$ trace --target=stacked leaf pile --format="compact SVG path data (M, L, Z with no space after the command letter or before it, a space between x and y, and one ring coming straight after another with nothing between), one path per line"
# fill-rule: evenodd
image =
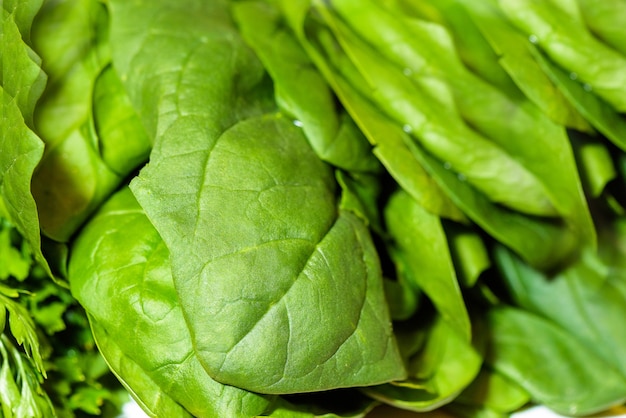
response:
M0 142L0 191L8 220L16 227L46 279L69 284L73 297L85 308L96 343L111 370L148 414L155 417L363 417L379 404L426 413L433 411L468 417L503 417L530 403L540 403L564 415L586 415L626 403L626 141L626 2L622 0L233 0L178 0L4 0L2 27L2 120ZM24 338L10 324L17 343L24 343L38 369L37 343ZM10 319L22 314L8 305Z

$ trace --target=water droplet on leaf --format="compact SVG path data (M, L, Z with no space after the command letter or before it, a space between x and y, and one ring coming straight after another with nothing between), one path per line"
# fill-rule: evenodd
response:
M588 92L592 91L592 86L590 84L584 83L583 85L583 89Z
M573 72L572 71L569 75L570 79L572 80L576 80L578 77L577 73Z
M451 163L449 162L445 162L443 165L443 166L446 170L450 170L452 167Z
M402 128L405 133L411 133L412 131L412 127L410 125L406 124L402 126Z
M303 127L303 123L299 120L295 120L294 119L293 124L298 127Z
M536 44L538 43L538 37L536 35L532 34L528 37L528 38L531 43Z
M403 73L406 76L411 76L413 73L413 71L409 68L404 68Z

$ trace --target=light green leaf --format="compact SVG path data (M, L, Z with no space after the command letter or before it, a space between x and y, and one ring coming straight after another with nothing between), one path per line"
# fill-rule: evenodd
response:
M445 28L421 21L408 21L398 26L397 21L403 18L370 3L362 8L364 2L338 1L327 13L330 26L334 25L338 40L369 82L374 97L383 96L380 108L395 116L399 123L406 123L421 146L483 193L491 200L522 212L537 215L556 215L562 217L577 237L577 245L595 242L595 232L577 172L573 153L564 129L555 124L530 103L515 101L469 72L456 56L453 43ZM435 78L448 86L458 109L440 107L436 100L420 103L429 97L427 91L420 83L423 77L426 81ZM342 27L331 13L335 9L349 24L349 28ZM357 38L352 31L369 42L369 46ZM509 157L515 164L504 164ZM390 61L382 66L383 57Z
M577 0L578 5L583 19L591 32L613 48L626 55L626 35L623 28L626 27L626 4L621 0L605 0L600 2L591 0Z
M2 205L9 216L9 220L16 226L32 248L36 259L44 268L51 277L52 275L41 251L41 242L37 209L30 190L31 179L34 171L43 154L43 143L32 131L32 117L35 104L47 80L39 65L40 60L24 42L14 18L18 18L22 29L29 25L25 16L34 14L34 2L25 2L14 9L15 15L10 15L4 7L2 13L0 52L2 59L1 89L0 122L0 196L3 201Z
M586 251L580 261L553 277L548 276L527 266L513 255L501 248L497 248L495 254L498 265L502 272L504 282L517 306L548 319L565 329L599 357L607 362L605 368L620 373L626 378L626 359L620 354L626 350L626 331L622 325L622 319L626 314L626 282L623 262L615 261L608 265L592 251ZM601 243L605 252L615 253L613 257L624 257L624 251L612 238Z
M579 168L580 175L585 192L588 196L596 198L601 195L610 181L617 177L617 172L609 149L604 139L600 137L591 137L581 133L570 131L569 135Z
M9 227L1 217L0 219L0 280L5 280L10 277L16 278L18 280L24 280L28 275L32 261L28 255L25 255L15 247L12 241L12 228Z
M529 100L535 104L549 117L555 122L561 125L588 132L592 130L585 118L573 107L536 61L532 53L532 42L508 22L493 2L487 1L483 2L463 2L463 6L484 35L499 58L499 63Z
M194 416L207 417L245 417L263 412L269 402L262 397L233 387L228 387L213 381L199 363L172 280L167 249L129 190L125 188L106 203L77 239L73 248L69 269L72 292L105 334L108 345L114 344L121 353L113 355L115 359L119 355L141 370L139 374L159 386L158 390ZM142 384L135 388L132 377L118 371L134 392L142 389ZM151 410L151 394L136 393Z
M589 122L595 128L608 139L623 150L626 150L626 121L622 115L612 106L594 94L591 85L582 83L576 79L572 79L572 75L549 59L537 49L533 49L533 55L542 68L557 86L562 93L571 103Z
M385 219L388 231L398 249L404 253L404 259L413 273L410 277L417 282L413 284L420 289L428 296L443 319L449 323L467 341L471 341L471 328L468 314L459 287L449 251L445 234L439 218L429 213L419 206L407 193L401 191L392 196L385 209Z
M160 389L157 383L152 380L140 366L127 356L107 333L95 320L91 319L90 322L93 334L99 349L110 368L141 408L151 418L167 417L178 418L192 418L191 414Z
M42 6L43 0L3 0L2 5L5 11L12 15L12 18L16 24L23 39L26 44L31 45L30 38L31 27L34 19Z
M544 405L558 413L566 415L588 415L623 403L626 399L626 381L623 376L615 371L600 357L581 343L570 333L551 322L524 310L508 307L492 308L487 315L487 322L490 335L489 351L486 360L495 370L517 383L528 392L534 401Z
M474 229L458 224L448 222L443 224L450 250L450 253L460 284L465 287L471 287L475 285L480 275L490 267L491 263L486 246L481 237Z
M396 124L376 109L373 104L363 97L356 86L366 84L352 63L342 58L341 54L329 54L330 48L324 48L324 41L329 37L323 27L316 27L319 38L309 40L303 32L305 15L308 8L308 0L297 2L280 2L280 6L288 23L309 55L368 139L374 146L373 152L396 181L425 208L432 213L464 222L465 216L447 197L424 169L420 165L404 143L409 140L407 135L398 124ZM348 83L345 77L347 71L352 79L361 77L362 82Z
M401 35L393 30L398 27L393 16L386 14L371 4L366 7L345 1L334 4L343 18L351 22L350 28L344 25L322 4L320 9L344 50L367 81L368 94L381 110L391 117L426 149L451 168L465 177L467 181L486 195L491 200L523 212L543 216L552 216L556 215L552 200L546 193L545 185L524 165L519 162L521 151L514 141L509 141L500 136L487 138L467 126L456 109L454 100L456 96L442 102L435 99L443 96L438 86L435 91L430 91L431 81L446 89L450 87L446 80L421 68L430 69L431 56L443 54L417 55L414 49L393 51L394 55L405 55L412 51L411 62L402 67L394 65L382 51L392 45L410 46ZM450 67L450 72L457 78L454 69L462 66L449 51L451 41L445 36L428 36L429 43L444 43L446 46L437 45L436 53L446 53L441 64ZM418 27L420 33L428 34L434 31L432 25L411 26ZM354 32L355 28L359 28L359 35L368 37L369 44L358 38ZM500 125L493 123L499 118L491 118L491 129L500 130ZM476 86L473 85L473 107L477 105ZM411 72L407 77L404 67L409 68ZM476 77L474 85L481 80ZM426 89L422 81L429 84ZM423 78L418 76L425 71Z
M33 38L44 60L44 66L50 77L50 83L37 109L36 120L38 129L46 143L46 151L33 179L32 189L39 208L42 232L56 242L67 242L89 216L120 184L127 175L146 159L151 145L115 73L106 69L110 59L108 40L108 15L103 3L91 0L74 0L66 2L47 2L34 28Z
M93 118L94 128L97 134L98 146L99 153L103 161L112 171L120 176L124 177L143 163L147 161L152 144L145 131L138 116L135 112L125 91L121 81L112 66L107 66L98 76L95 82L93 96Z
M571 262L577 255L580 250L581 243L573 231L558 222L524 215L493 204L483 194L479 193L454 173L414 144L410 144L413 153L420 162L433 176L459 207L479 226L492 236L518 253L529 263L541 269L547 269Z
M626 112L626 57L595 38L588 30L579 14L560 8L558 2L539 0L499 0L500 8L511 22L528 36L532 36L535 42L550 58L576 78L589 85L597 95L607 101L619 112ZM576 7L576 2L570 2Z

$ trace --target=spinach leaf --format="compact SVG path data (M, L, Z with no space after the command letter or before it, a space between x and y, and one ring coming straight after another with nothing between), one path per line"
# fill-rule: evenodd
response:
M533 400L544 405L560 414L571 415L588 415L622 403L626 399L624 390L626 383L624 376L612 369L610 365L571 334L553 323L527 311L511 307L496 307L489 311L486 318L490 335L489 349L486 360L495 370L517 383L528 392Z
M569 7L560 7L563 2L527 0L521 1L499 0L498 4L505 15L514 25L534 40L537 45L553 60L576 78L588 84L598 96L605 100L620 112L626 112L626 71L626 57L595 38L588 30L580 14L575 1L569 2Z
M110 59L108 40L108 14L103 4L92 0L73 0L66 2L47 2L37 21L33 35L34 41L43 58L43 64L51 79L35 115L37 130L46 144L46 151L34 175L32 189L38 205L42 232L57 242L67 242L82 224L121 183L126 176L147 158L151 145L115 73L108 66Z
M532 42L509 23L493 1L464 3L463 7L471 17L498 56L498 62L528 99L538 106L545 114L558 124L575 129L588 132L593 131L586 119L572 106L535 60L532 53Z
M404 377L405 371L397 350L384 298L379 260L364 222L353 213L337 209L336 183L331 170L314 153L300 129L272 107L273 95L266 82L263 67L236 32L224 4L184 2L164 6L148 2L113 2L112 7L112 43L114 61L133 103L156 142L150 163L131 184L131 188L170 250L175 287L192 336L196 354L211 377L223 383L263 393L292 393L380 383ZM265 373L251 375L248 371L262 367ZM166 46L173 54L158 54Z
M294 123L301 126L313 148L320 158L336 166L349 171L377 171L379 167L366 139L345 113L339 113L336 107L334 95L324 79L314 66L293 35L285 28L281 28L281 17L277 9L266 3L257 0L236 2L234 6L234 13L240 28L242 35L255 51L274 80L277 104L286 114L295 117Z
M106 359L107 364L144 412L152 418L156 418L164 416L175 418L188 418L192 417L185 409L164 392L159 387L146 373L141 367L126 355L104 329L91 317L90 322L94 338L102 355Z
M471 338L471 330L469 318L459 287L449 251L445 234L439 218L429 213L422 208L406 193L401 191L392 196L385 209L385 218L388 231L397 246L404 254L404 259L414 273L411 277L416 281L414 285L423 291L433 303L444 321L448 322L468 342Z
M53 276L41 251L41 240L37 208L30 189L33 173L42 156L44 146L40 138L33 132L32 117L35 105L46 82L46 77L40 66L41 61L25 41L29 36L30 21L37 8L37 2L21 2L19 3L4 3L2 11L0 53L2 60L2 71L0 77L1 111L0 138L0 194L3 206L9 219L26 239L34 252L36 260L45 268L48 274Z
M626 333L621 325L622 319L626 313L626 283L622 269L623 265L618 260L606 265L593 251L586 251L578 262L554 277L550 277L529 267L502 248L498 248L495 254L497 263L502 271L503 280L510 292L512 298L519 307L551 320L576 337L599 357L605 360L612 370L619 372L626 378L626 361L621 354L626 348ZM623 250L611 239L602 244L610 248L604 251L616 252L623 257Z
M502 413L510 413L519 409L530 401L530 396L526 391L513 381L507 378L498 372L484 366L476 378L458 397L455 402L461 405L471 405L484 406L495 411Z
M362 8L362 2L341 1L332 7L348 22L350 30L337 27L338 39L363 73L368 75L374 97L381 95L387 101L380 105L381 109L395 108L391 111L401 115L400 123L408 123L421 146L463 176L466 181L483 192L489 199L522 212L538 215L550 215L549 210L542 205L550 203L583 242L594 242L595 232L577 174L574 157L564 129L555 124L529 103L514 102L499 90L486 83L467 70L458 58L449 34L442 27L421 21L408 21L399 26L396 22L402 18L371 3ZM438 108L436 99L421 105L416 98L428 95L429 89L421 83L428 83L434 79L448 87L456 109ZM351 29L366 40L382 55L397 66L395 73L374 60L372 50L350 33ZM455 126L459 115L496 148L483 147L462 122ZM498 179L503 185L510 181L516 184L505 190L495 184L485 185L481 176ZM528 201L517 206L512 199L520 198L507 195L512 190L521 191ZM497 169L506 158L512 158L514 165L508 164L508 173ZM466 159L462 146L472 146L471 159ZM443 144L463 137L459 148ZM415 110L427 116L423 125ZM430 143L431 136L438 139L435 146ZM412 87L406 78L415 83L419 88ZM472 172L481 179L472 181ZM432 115L423 109L433 109ZM524 175L516 171L519 166ZM446 119L435 122L444 115Z
M497 144L488 140L466 125L454 107L453 98L441 99L447 95L441 89L448 90L448 86L435 78L435 85L430 84L432 77L426 73L423 85L421 77L416 83L413 74L421 72L420 64L427 61L428 57L416 57L414 63L408 67L412 74L407 77L401 67L396 67L376 52L385 44L407 45L398 34L383 32L391 26L392 16L387 16L371 4L362 8L344 1L333 6L342 8L338 11L344 19L352 19L349 29L324 6L320 8L342 47L367 81L368 94L380 108L408 131L427 150L464 177L467 181L494 201L520 211L537 215L555 216L555 210L543 187L535 176ZM368 38L369 45L351 32L357 28L384 26L373 23L377 21L387 23L381 31ZM514 188L526 197L522 203L519 194L510 192ZM444 60L447 65L453 65L447 55ZM358 35L373 34L373 31L362 31ZM422 32L428 33L432 28L420 28ZM398 50L398 54L409 53Z
M466 388L479 373L482 362L482 358L477 349L473 346L446 321L438 316L427 329L427 335L421 350L409 359L409 376L407 380L363 389L366 394L382 402L404 409L420 412L429 411L449 403L458 396L461 391Z
M297 2L280 2L280 6L287 22L304 48L345 106L360 128L374 146L373 152L395 180L425 208L432 213L455 220L466 221L465 216L440 189L436 183L415 159L405 142L409 140L406 132L382 113L371 103L362 94L355 86L366 84L364 83L350 83L344 73L350 72L351 78L362 78L351 62L342 58L342 54L333 54L333 48L324 48L328 37L324 27L314 25L315 29L309 28L314 22L305 21L309 1ZM305 27L316 35L310 40L304 32Z
M626 56L626 38L624 34L624 28L626 25L626 5L621 0L609 0L600 2L596 2L588 0L577 0L581 15L587 26L593 34L618 51L622 54Z
M465 287L473 287L482 273L490 267L491 263L486 246L481 237L474 229L460 224L448 222L442 224L445 232L452 259L460 284Z
M146 390L135 395L158 416L164 416L163 408L169 408L173 402L191 416L204 417L222 416L227 417L246 417L262 413L269 403L268 399L237 388L223 385L212 380L200 364L176 294L169 264L169 252L129 190L125 188L112 197L82 231L74 244L69 268L71 291L89 313L93 326L101 330L95 335L113 357L107 360L122 367L131 367L138 373L136 378L129 372L117 371L133 391ZM164 395L162 401L152 393L156 390ZM146 389L147 383L158 388ZM133 382L139 377L146 382Z
M583 236L594 235L589 227L585 208L580 201L572 205L579 206L580 212L571 216L571 220L579 225L575 230L557 221L525 216L492 203L482 194L469 185L464 177L458 178L452 170L426 153L402 129L402 125L392 122L370 102L364 98L357 86L368 85L342 51L340 46L328 31L311 19L304 21L307 16L308 1L297 3L281 4L283 12L298 38L334 89L352 116L375 146L374 152L402 187L406 190L423 206L433 213L459 220L457 205L476 223L494 237L514 249L533 265L548 268L571 261L576 255ZM306 26L307 33L302 32Z
M588 120L591 125L622 150L626 150L626 121L622 115L611 105L594 94L590 85L580 82L572 73L568 74L566 70L560 67L538 50L534 49L533 54L537 61L545 72L554 82L563 94L582 115Z

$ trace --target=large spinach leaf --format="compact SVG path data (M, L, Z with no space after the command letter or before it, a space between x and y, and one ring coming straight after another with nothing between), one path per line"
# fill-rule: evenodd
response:
M300 129L273 108L273 94L266 83L263 67L237 34L223 3L182 2L165 6L142 1L112 2L112 44L114 60L133 102L156 141L150 163L130 186L170 250L175 285L198 358L211 376L221 382L260 392L273 393L300 392L379 383L403 377L405 372L392 335L377 255L364 222L355 214L337 209L336 186L332 171L315 154ZM263 368L263 374L249 374L249 370ZM172 54L160 54L165 46Z

